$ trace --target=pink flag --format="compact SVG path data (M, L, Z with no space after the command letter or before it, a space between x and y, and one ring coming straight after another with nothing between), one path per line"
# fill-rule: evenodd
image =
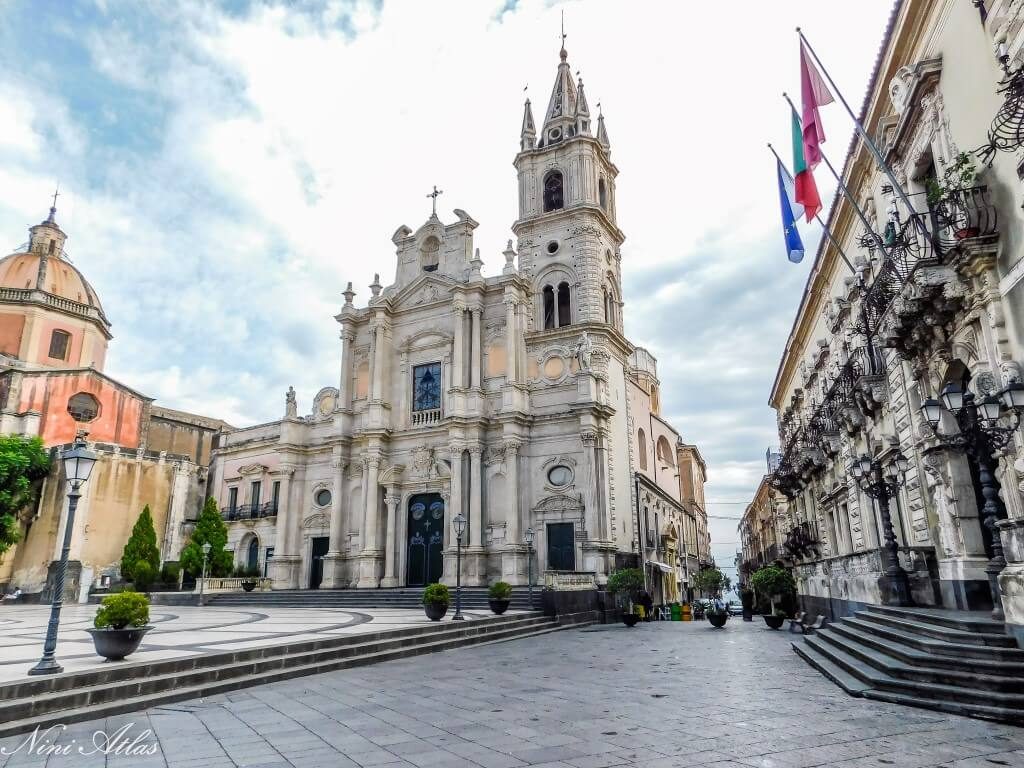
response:
M814 169L821 161L820 144L826 140L819 112L819 107L832 103L834 98L812 62L802 42L801 43L801 82L803 141L805 160L809 168Z

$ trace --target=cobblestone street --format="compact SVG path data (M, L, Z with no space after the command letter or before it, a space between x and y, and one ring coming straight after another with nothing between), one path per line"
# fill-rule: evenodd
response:
M618 625L564 631L542 638L480 646L306 678L94 722L70 725L55 741L71 747L69 755L31 756L27 745L0 760L2 766L162 766L274 768L453 766L573 768L701 766L781 768L894 766L898 768L1024 766L1024 729L849 697L799 659L788 646L792 636L733 618L722 632L702 622L648 624L629 631ZM76 754L81 743L90 751L95 730L112 734L127 725L125 743L152 729L135 747L148 746L153 755ZM23 736L0 742L8 754L25 741Z

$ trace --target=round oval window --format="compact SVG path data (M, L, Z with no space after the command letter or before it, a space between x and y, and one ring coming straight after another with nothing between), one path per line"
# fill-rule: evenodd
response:
M321 489L316 493L315 498L316 504L323 507L327 506L331 503L332 499L331 491L327 489Z
M81 392L74 395L69 399L67 408L68 412L76 422L90 422L98 416L99 408L99 402L92 394Z
M548 242L546 247L549 254L555 254L559 249L559 243L553 240Z
M572 471L566 466L560 465L551 468L548 473L548 480L553 486L560 487L566 486L570 484L573 478Z

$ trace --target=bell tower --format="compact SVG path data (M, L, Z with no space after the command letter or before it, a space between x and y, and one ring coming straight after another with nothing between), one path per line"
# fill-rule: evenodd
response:
M515 159L519 188L519 217L512 227L518 239L519 269L531 279L534 304L533 330L541 330L582 323L608 323L621 331L622 302L620 260L620 247L625 238L616 223L615 181L619 169L612 163L608 136L600 106L595 135L582 78L574 79L568 62L563 37L560 60L543 123L538 132L529 99L525 102L519 153Z

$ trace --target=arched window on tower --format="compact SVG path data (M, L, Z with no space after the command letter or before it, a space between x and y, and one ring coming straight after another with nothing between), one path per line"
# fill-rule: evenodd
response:
M641 470L647 470L647 450L645 433L643 429L638 429L638 446L639 466Z
M598 189L599 203L602 209L607 210L607 192L605 180L601 177L599 180Z
M554 289L549 285L544 287L542 294L543 296L543 328L546 330L555 328L555 302Z
M439 250L440 244L438 239L433 236L429 236L423 243L421 250L421 265L424 272L432 272L437 270L439 262Z
M558 285L557 296L558 327L567 326L571 324L570 289L568 282L563 282Z
M551 171L545 176L543 185L544 189L543 195L544 211L547 212L563 208L563 177L561 172L557 171Z

